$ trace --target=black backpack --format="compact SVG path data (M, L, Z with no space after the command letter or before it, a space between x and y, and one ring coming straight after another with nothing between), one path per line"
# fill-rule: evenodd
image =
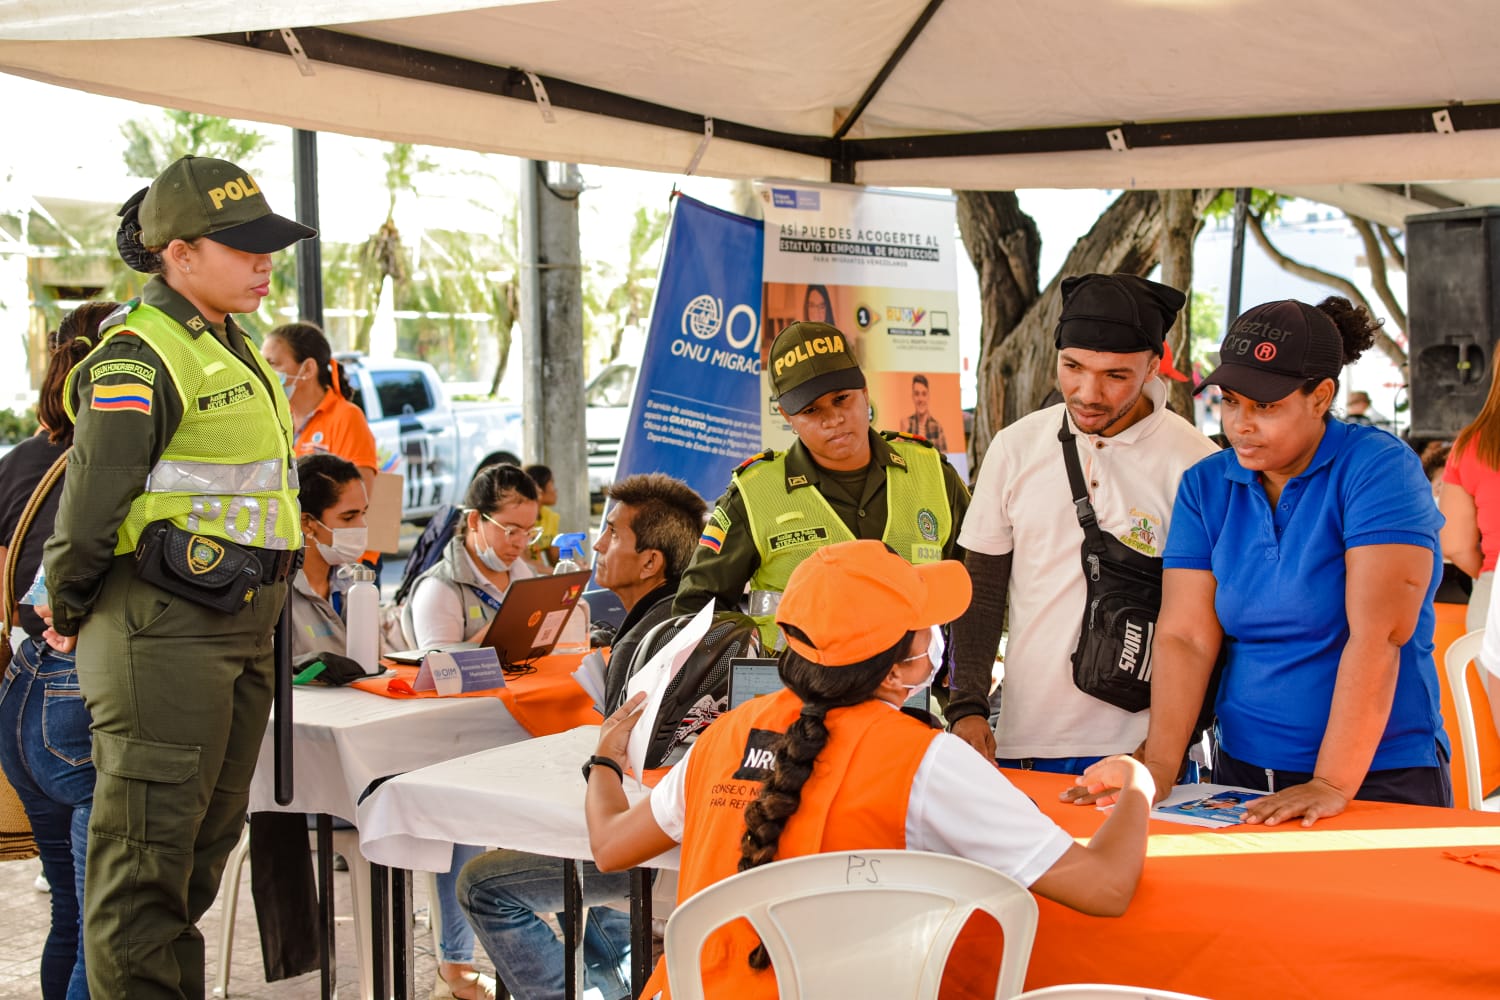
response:
M443 505L434 514L415 543L406 563L394 600L396 606L404 605L418 577L428 568L440 561L449 542L455 534L463 508L452 505Z
M678 761L703 730L727 709L731 659L762 656L759 630L755 620L736 612L718 612L704 637L666 689L643 763L646 768L658 768ZM671 617L652 628L634 652L625 680L640 671L663 647L695 617L694 613ZM625 699L623 683L618 691L609 693L606 713L612 713Z

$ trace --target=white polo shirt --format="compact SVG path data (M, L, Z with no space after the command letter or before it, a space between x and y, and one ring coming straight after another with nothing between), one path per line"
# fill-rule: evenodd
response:
M1080 558L1084 534L1077 520L1058 434L1067 406L1061 404L1030 414L1000 431L986 453L959 540L965 550L994 555L1013 553L1008 595L1009 623L1000 714L996 728L997 758L1089 756L1133 752L1146 736L1148 713L1129 713L1081 692L1072 684L1071 657L1080 636L1087 591ZM1154 406L1151 414L1112 437L1084 434L1068 419L1100 528L1146 555L1161 557L1178 484L1184 470L1218 449L1190 423L1165 408L1165 385L1155 378L1144 389Z

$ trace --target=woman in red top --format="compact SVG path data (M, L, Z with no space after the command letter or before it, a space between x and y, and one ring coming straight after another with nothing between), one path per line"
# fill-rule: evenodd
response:
M262 348L262 355L280 377L288 398L296 433L295 450L298 457L327 452L348 461L359 468L368 496L372 490L378 464L375 440L363 410L349 401L350 389L346 377L333 360L330 345L321 329L312 323L298 322L276 327L266 335Z
M1479 415L1455 437L1444 474L1438 505L1447 522L1439 533L1444 557L1476 580L1468 606L1466 626L1469 631L1484 627L1497 559L1500 555L1500 381L1493 374L1488 394Z
M858 540L820 548L793 572L775 617L788 641L778 666L787 690L747 702L717 719L647 798L631 806L623 790L621 772L630 731L642 710L643 693L604 721L596 755L590 759L585 809L594 861L602 872L638 865L681 843L679 901L725 877L774 860L831 851L896 848L948 853L988 864L1052 900L1094 915L1119 915L1133 896L1143 865L1152 779L1141 764L1125 756L1103 759L1075 779L1116 808L1087 846L1078 845L964 742L898 711L914 690L929 686L940 661L935 627L959 616L970 602L971 584L963 565L952 560L914 567L877 540ZM710 936L701 960L710 995L745 1000L777 997L775 978L754 934L737 922ZM950 961L943 995L975 996L994 992L994 956L963 949ZM667 984L661 966L639 995L649 996Z

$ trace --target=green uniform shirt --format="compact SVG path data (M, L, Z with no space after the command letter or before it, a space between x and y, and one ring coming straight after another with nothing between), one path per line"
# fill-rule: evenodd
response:
M695 613L711 600L717 600L721 609L739 607L746 586L759 564L759 555L751 534L742 494L732 480L727 491L717 502L710 521L725 533L716 552L712 544L700 544L681 582L673 607L674 614ZM784 455L788 489L817 488L856 539L880 539L885 531L887 510L885 467L893 465L893 452L885 436L871 431L871 464L867 468L862 495L856 498L836 481L850 474L833 473L818 466L799 439ZM955 558L958 551L956 542L971 496L955 469L944 460L942 465L945 493L954 525L943 558Z
M183 406L172 386L172 378L157 354L140 338L124 332L113 336L83 361L75 380L75 436L53 534L45 546L44 563L55 628L61 635L75 635L93 605L104 576L114 559L117 532L183 418ZM229 317L222 325L209 324L191 303L156 276L145 285L141 301L162 311L182 325L184 334L195 338L207 333L215 337L259 376L251 355L256 349ZM94 387L141 384L154 388L146 409L96 409L92 405ZM105 320L105 328L117 325L122 316Z

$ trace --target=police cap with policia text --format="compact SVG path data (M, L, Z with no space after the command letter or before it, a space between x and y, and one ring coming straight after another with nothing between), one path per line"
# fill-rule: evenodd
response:
M788 414L798 413L824 394L840 390L865 388L866 380L843 334L831 325L813 322L797 322L783 329L773 342L768 362L779 405Z
M278 251L297 241L316 236L318 231L272 212L257 182L247 171L225 160L187 155L170 164L145 192L139 203L140 242L147 248L162 248L175 239L191 240L206 236L216 242L243 252L260 254Z

